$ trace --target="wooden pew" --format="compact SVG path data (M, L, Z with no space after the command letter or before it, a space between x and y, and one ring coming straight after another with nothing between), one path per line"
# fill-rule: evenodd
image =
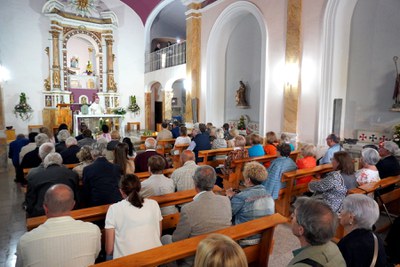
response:
M255 266L268 266L268 262L273 243L273 235L275 227L279 224L286 223L288 219L277 213L275 214L230 227L214 232L226 235L235 240L239 240L252 235L258 234L262 235L260 243L256 245L245 247L244 250L249 264ZM100 267L113 267L148 266L156 266L187 257L195 255L198 243L203 239L209 235L209 234L202 235L190 238L170 244L162 246L138 253L133 254L110 261L97 264L93 266Z
M74 168L79 165L79 163L75 163L73 164L63 164L65 167L72 170ZM24 167L23 172L25 178L27 176L29 172L32 168L25 168Z
M180 156L181 153L188 148L189 144L178 144L173 148L174 150L174 154L173 152L170 156L172 160L174 169L175 168L177 168L181 167Z
M202 150L198 152L198 158L203 159L203 161L198 163L198 165L209 165L213 167L217 167L219 165L224 163L224 160L214 160L215 155L216 156L220 156L225 155L226 157L228 153L234 149L231 147L227 148L223 148L206 150ZM246 146L245 148L250 148L250 146Z
M325 164L321 165L311 168L301 169L284 173L283 174L281 180L284 183L286 183L286 187L280 190L278 199L275 201L275 205L276 211L286 217L290 216L290 205L293 196L298 196L308 191L308 183L297 185L296 184L297 179L308 176L312 176L319 175L332 171L332 164Z
M162 155L169 153L175 142L175 139L163 139L165 140L161 140L157 141L157 147L156 152Z
M157 201L160 207L164 207L168 206L181 204L191 202L193 198L197 193L194 189L189 190L181 191L159 196L148 197ZM105 205L97 206L82 209L72 210L70 215L75 219L86 221L93 221L104 220L110 204ZM35 228L47 220L47 216L39 216L37 217L27 218L26 224L28 231ZM221 190L218 186L214 186L213 192L217 192ZM174 217L166 220L172 220L176 221L177 218L175 214ZM163 225L165 224L171 224L163 221Z
M150 172L146 171L148 172L142 172L136 173L134 174L138 177L140 181L144 181L145 180L151 176ZM163 174L168 177L170 177L173 172L174 170L175 172L175 168L168 168L163 170Z
M243 159L240 159L232 161L231 166L234 170L233 172L228 175L223 176L223 181L224 187L225 189L230 188L238 189L239 187L239 183L243 178L242 171L245 164L245 163L249 162L256 161L262 164L269 162L277 158L277 156L275 155L266 155L262 156L256 157L251 157ZM290 157L294 161L296 161L299 151L295 151L291 152Z
M400 175L398 176L393 176L382 179L380 181L372 183L365 184L349 190L348 193L348 194L352 194L356 193L365 194L373 193L376 189L380 187L385 188L391 185L395 184L400 183Z

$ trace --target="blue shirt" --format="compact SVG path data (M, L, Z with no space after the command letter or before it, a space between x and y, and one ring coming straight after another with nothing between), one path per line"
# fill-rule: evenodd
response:
M249 157L253 157L264 156L265 154L263 147L261 144L257 144L255 145L254 145L248 149Z
M176 127L172 128L171 133L172 131L173 138L176 138L180 136L179 127Z
M340 144L336 144L334 145L328 149L324 156L319 160L319 165L331 163L331 159L333 158L334 153L335 153L341 150Z
M19 154L23 146L27 145L29 142L30 141L26 138L17 138L16 140L12 141L9 145L9 152L8 157L12 159L12 162L14 166L19 166L20 162L19 161Z
M282 173L292 171L297 169L297 167L295 163L291 158L285 157L280 157L274 160L273 160L270 166L267 170L268 171L268 175L267 179L263 182L263 184L267 192L268 193L274 198L272 199L277 199L279 194L279 190L282 188L286 187L286 184L281 182Z
M232 197L231 202L233 222L235 225L259 218L264 216L273 214L275 211L275 205L274 201L270 195L268 194L263 185L259 184L245 189L240 192Z

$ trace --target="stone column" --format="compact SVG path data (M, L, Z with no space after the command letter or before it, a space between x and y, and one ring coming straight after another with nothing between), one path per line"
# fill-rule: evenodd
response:
M300 76L301 56L302 52L301 43L301 26L302 4L302 0L288 0L287 15L286 51L286 56L285 63L286 63L285 76L289 79L285 81L284 96L284 117L283 132L297 133L298 104L301 90Z
M2 92L3 90L1 83L0 85L0 172L6 171L7 169L8 158L7 151L7 140L4 133L5 127L4 108L4 104Z
M169 90L165 91L164 92L164 112L163 116L164 120L172 119L172 101L173 95L174 95L172 91L167 91Z
M186 21L186 68L187 72L186 77L189 80L190 88L186 88L186 104L185 121L188 122L198 121L198 118L193 118L192 105L192 100L200 99L201 91L201 14L200 12L201 8L201 4L205 0L182 0L183 4L187 6ZM197 110L196 114L198 114L198 105Z
M145 108L145 128L143 129L151 129L152 125L151 124L151 114L152 116L151 109L151 92L145 92L144 100L145 104L144 106Z
M52 71L52 87L58 89L60 89L60 62L59 57L60 59L59 42L59 38L60 32L56 30L49 31L52 35L52 48L53 53L52 58L53 58Z
M107 59L107 92L115 92L116 90L114 79L114 72L113 65L114 61L113 50L113 40L111 39L106 39Z

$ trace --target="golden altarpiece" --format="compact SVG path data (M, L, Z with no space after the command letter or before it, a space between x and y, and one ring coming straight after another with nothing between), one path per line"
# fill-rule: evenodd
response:
M100 99L100 104L110 113L112 109L119 106L119 96L114 78L113 33L119 24L114 12L107 10L102 1L86 0L66 0L62 1L48 0L42 8L42 12L49 20L49 45L44 50L48 57L48 75L44 80L43 102L44 100L43 123L46 127L53 128L61 123L67 123L72 130L73 114L79 114L82 105L90 105L97 95Z

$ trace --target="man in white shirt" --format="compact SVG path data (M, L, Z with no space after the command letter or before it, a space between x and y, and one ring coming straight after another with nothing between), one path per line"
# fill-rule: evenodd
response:
M171 193L174 193L175 189L173 181L169 177L164 176L163 171L165 167L165 161L163 157L158 155L150 157L148 161L148 170L151 175L148 179L144 180L141 184L142 187L140 193L144 199L145 198L151 196L156 196L163 195ZM161 208L162 215L166 215L171 214L178 212L175 206L170 206Z
M95 100L95 102L91 104L89 108L90 114L95 115L100 115L104 114L104 108L99 104L100 100L99 97L96 97Z
M48 267L55 266L72 266L76 267L83 266L87 266L93 264L100 251L100 240L101 234L99 229L95 224L74 219L69 215L75 204L73 191L68 186L61 184L56 184L49 188L46 193L43 206L48 219L45 223L27 233L22 236L17 246L17 261L16 266Z
M188 150L186 150L181 153L180 157L181 167L177 169L172 173L171 177L174 183L176 190L177 191L181 191L185 190L194 189L194 183L193 176L198 166L195 162L195 156L193 152Z
M157 134L157 136L156 140L159 141L159 140L172 139L173 137L172 133L168 128L168 123L164 122L163 122L161 126L162 126L162 130Z

